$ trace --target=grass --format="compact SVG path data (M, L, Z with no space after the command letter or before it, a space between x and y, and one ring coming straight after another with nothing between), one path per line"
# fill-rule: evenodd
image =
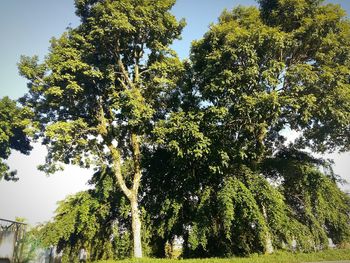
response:
M146 259L132 259L116 261L111 260L94 262L97 263L162 263L296 263L305 262L320 261L343 260L350 260L350 249L336 249L332 250L326 250L321 252L313 253L297 253L281 252L277 252L271 255L254 255L250 257L244 258L227 258L221 259L217 258L201 259L188 259L182 260L160 259L144 258Z

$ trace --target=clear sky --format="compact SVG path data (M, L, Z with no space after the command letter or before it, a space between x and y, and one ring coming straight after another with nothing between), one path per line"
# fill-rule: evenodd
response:
M1 0L0 8L0 97L7 95L16 100L26 92L26 82L18 74L17 65L20 55L38 55L42 59L47 53L50 38L54 36L59 37L68 26L74 27L80 22L74 13L74 0ZM13 169L17 169L20 179L17 183L0 181L0 218L13 219L17 216L26 218L30 224L49 220L56 207L56 202L62 199L69 194L88 188L87 183L92 172L69 166L64 172L48 177L36 170L36 166L44 161L45 148L37 144L30 156L24 156L18 153L14 153L8 162ZM198 39L207 31L210 23L215 22L223 9L230 9L238 5L256 5L255 0L178 0L172 11L179 18L186 18L187 25L183 32L181 41L176 41L173 47L182 59L188 56L191 41ZM349 169L350 153L339 155L332 155L336 162L336 172L350 181ZM350 0L332 0L327 2L340 4L350 15ZM350 189L349 185L344 188Z

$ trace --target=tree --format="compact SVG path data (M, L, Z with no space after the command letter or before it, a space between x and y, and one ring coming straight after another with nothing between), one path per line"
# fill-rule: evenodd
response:
M31 132L30 123L31 125L30 119L32 115L30 110L27 108L22 108L18 106L16 102L12 100L7 97L5 97L0 100L0 181L3 177L6 180L17 180L16 176L16 171L11 171L8 165L4 162L10 155L12 150L18 151L24 154L28 154L32 148L30 144L30 141L28 136Z
M295 159L288 155L287 161L289 171L280 171L276 179L277 188L271 185L270 171L276 169L271 162L268 170L265 166L268 159L283 160L279 155L285 153L283 145L286 139L281 132L287 128L298 131L300 136L295 146L298 159L306 156L300 149L308 147L317 152L349 150L350 113L350 81L348 77L350 68L350 24L342 9L335 5L322 5L323 1L293 0L278 0L274 1L259 1L261 9L240 7L222 13L217 24L213 24L203 38L193 43L186 79L180 87L181 106L164 120L158 122L155 133L158 137L159 151L171 152L163 158L155 151L157 162L176 172L168 172L168 177L178 180L172 183L180 186L178 192L169 190L167 185L159 184L169 195L160 200L159 211L165 210L174 216L162 217L170 223L158 229L166 230L165 237L178 233L178 225L186 226L182 231L187 240L189 250L197 256L212 255L243 254L266 251L268 236L272 237L274 245L297 238L299 250L311 250L325 245L326 237L332 237L339 242L346 242L348 238L349 202L331 177L320 169L320 162L316 161L295 164ZM190 203L190 217L180 217L185 209L178 204L177 193L184 193L183 198ZM341 211L333 211L334 217L319 211L336 202L341 202ZM295 204L290 200L302 194L302 203ZM334 194L334 199L326 201L325 194L328 190ZM149 166L150 171L161 173L155 167ZM309 216L313 212L317 213L316 217ZM298 188L293 188L294 183L298 183ZM314 188L313 192L309 187L310 183ZM337 233L341 224L341 234ZM284 179L287 184L281 184Z
M146 145L146 140L155 122L165 114L168 106L165 102L171 98L171 91L175 84L178 72L181 72L182 65L169 46L179 36L184 25L183 21L179 22L169 11L174 4L174 0L159 1L131 0L118 1L114 0L75 0L76 13L81 19L81 25L64 33L59 39L52 39L49 54L43 63L39 63L37 57L22 57L19 67L20 73L29 80L29 92L24 101L33 108L40 126L40 135L49 149L46 164L41 167L46 173L51 173L61 168L61 164L75 164L84 167L94 166L98 169L106 165L112 169L120 188L131 204L132 228L135 257L142 257L140 209L139 208L139 192L142 174L141 159L141 146ZM123 174L121 164L130 159L134 165L131 179Z
M284 158L279 158L277 154L284 154L282 130L288 128L299 132L300 136L295 146L299 150L307 147L316 152L320 152L340 150L345 151L349 150L350 114L350 81L348 77L350 68L350 22L345 16L345 12L338 6L330 4L322 5L323 1L293 0L278 0L274 1L259 1L261 9L240 7L230 11L225 11L220 17L218 23L212 26L202 39L194 43L191 54L191 59L193 66L193 82L201 99L206 102L204 108L208 111L222 111L221 120L216 122L217 132L210 134L201 130L210 142L214 143L218 150L214 150L216 156L227 156L225 165L218 166L227 171L222 174L237 176L244 165L257 174L261 173L269 178L269 173L262 171L261 166L267 158L277 158L281 163ZM336 234L339 225L345 226L349 219L347 213L349 203L334 181L316 167L321 165L315 161L296 165L290 154L286 156L289 171L282 171L277 178L284 183L285 190L281 190L287 204L296 216L294 218L303 225L303 236L299 236L301 247L307 248L308 239L314 240L315 247L324 246L330 235L338 242L348 240L347 227L343 228L342 234ZM342 209L331 218L318 210L330 206L335 201L330 199L325 202L324 189L333 193L334 198L342 203ZM305 152L295 151L298 158L306 158ZM301 202L293 203L295 196L301 198ZM234 172L230 172L233 166L239 169ZM308 188L311 183L313 191ZM318 216L312 217L312 212ZM329 222L333 226L326 226Z

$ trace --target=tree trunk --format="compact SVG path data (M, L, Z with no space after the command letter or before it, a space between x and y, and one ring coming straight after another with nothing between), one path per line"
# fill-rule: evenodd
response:
M131 204L132 222L133 239L134 245L134 258L142 258L142 254L141 231L141 227L140 212L138 206L138 192L142 175L141 172L141 157L140 144L139 137L133 131L131 134L131 140L133 156L134 166L134 174L132 190L132 194L130 200Z
M131 204L132 225L133 238L134 256L136 258L142 258L142 252L141 233L141 227L140 212L138 206L137 196L133 196L130 200Z
M119 186L123 192L129 200L131 205L132 225L134 256L136 258L141 258L142 256L141 230L141 226L140 213L138 206L138 190L140 179L140 173L136 173L134 176L134 182L132 190L127 187L124 179L121 172L121 160L119 151L111 145L109 147L114 163L115 175L117 179Z
M268 254L272 254L274 251L273 247L272 242L271 236L269 230L268 230L266 234L265 241L266 251L264 251ZM265 206L263 205L262 204L263 215L266 221L267 222L268 222L268 218Z
M108 146L113 161L113 165L115 172L115 174L119 187L129 200L131 205L132 226L134 258L142 258L141 226L140 212L138 206L138 192L142 175L141 170L141 166L140 162L141 158L140 143L140 138L135 132L131 132L131 136L130 138L131 142L134 165L134 174L132 187L133 188L129 189L122 174L121 167L121 151L117 148L109 141ZM107 127L104 116L103 108L101 107L100 119L101 125L101 129L100 133L106 137L107 137Z

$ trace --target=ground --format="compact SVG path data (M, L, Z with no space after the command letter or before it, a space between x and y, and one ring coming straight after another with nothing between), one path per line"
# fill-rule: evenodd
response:
M320 262L324 263L329 262L335 263L337 262L346 263L350 263L350 249L333 249L315 253L299 253L281 252L277 252L271 255L253 255L247 258L231 258L219 259L215 258L207 259L193 259L181 260L181 263L285 263ZM118 261L100 261L95 263L162 263L176 263L180 260L160 259L148 259L146 258L141 260L139 259L133 259Z

